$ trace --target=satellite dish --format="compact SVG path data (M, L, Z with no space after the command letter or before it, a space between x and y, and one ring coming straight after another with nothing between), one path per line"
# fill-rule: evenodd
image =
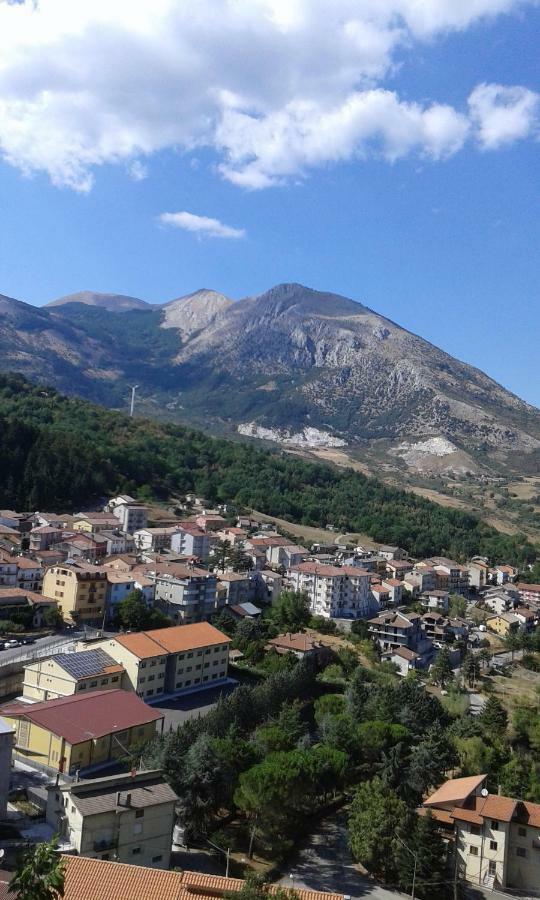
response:
M485 788L484 787L481 791L481 795L484 797L487 797L489 793L487 789Z
M5 851L4 849L0 849L0 859L4 859L3 858L5 855Z

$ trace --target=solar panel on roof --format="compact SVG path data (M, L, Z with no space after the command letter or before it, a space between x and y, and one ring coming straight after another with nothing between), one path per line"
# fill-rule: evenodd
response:
M116 661L104 651L100 649L96 649L70 653L63 653L56 656L55 661L69 674L77 679L100 674L104 668L117 665Z

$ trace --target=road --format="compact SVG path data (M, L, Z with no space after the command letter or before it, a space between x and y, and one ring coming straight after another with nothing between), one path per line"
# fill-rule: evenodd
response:
M297 857L289 865L289 873L282 878L279 883L286 887L303 888L347 895L353 900L360 898L371 898L371 900L403 900L407 895L400 892L386 889L359 873L354 864L348 846L346 823L346 813L340 813L330 819L324 820L298 852Z
M153 702L152 708L164 713L164 731L175 730L186 720L205 715L213 709L221 696L227 696L238 685L230 683L199 691L179 697L174 697L167 700Z
M36 656L45 655L49 648L52 654L56 646L56 652L61 652L60 648L63 643L66 647L74 643L74 641L83 637L83 631L73 631L68 633L50 635L46 637L37 638L34 644L20 646L15 648L0 651L0 667L16 662L21 662L30 660L36 658Z

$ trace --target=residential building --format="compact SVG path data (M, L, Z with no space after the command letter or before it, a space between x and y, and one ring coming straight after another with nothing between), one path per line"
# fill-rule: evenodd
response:
M407 574L413 571L413 563L404 560L396 559L386 560L385 568L387 575L390 578L402 581Z
M296 633L291 633L281 634L276 637L269 640L266 646L266 650L272 650L281 655L291 653L300 659L307 658L314 658L318 663L322 665L330 661L333 655L331 649L319 640L307 633L301 632Z
M19 588L30 591L39 592L42 586L43 572L40 564L34 560L21 556L16 557L17 567L17 578L16 583Z
M406 551L401 548L394 546L380 545L377 550L377 555L378 555L389 561L396 560L401 560L405 559L406 555Z
M458 877L486 889L514 889L522 895L536 893L540 884L540 805L496 794L490 794L486 786L487 775L479 775L464 778L450 779L429 797L418 812L424 815L428 809L441 829L455 836L456 870Z
M340 567L320 564L308 561L292 567L287 571L287 580L292 589L307 595L312 613L327 618L348 618L355 619L369 616L377 607L370 589L370 573L365 570L351 566Z
M7 722L0 718L0 818L4 819L6 817L12 767L12 762L14 738L14 730Z
M381 654L381 660L388 661L397 666L398 674L404 677L411 671L417 669L421 658L419 654L412 650L406 647L397 647L397 648L386 651Z
M447 624L448 620L439 612L434 610L424 613L421 617L421 626L426 635L430 640L440 643L451 640L453 636L453 632L448 628Z
M101 530L99 533L100 538L106 541L106 555L108 556L127 553L131 553L135 548L135 543L132 536L117 529L113 530Z
M94 534L105 530L118 528L118 518L111 513L98 512L88 514L80 513L75 516L75 520L73 524L73 530L85 532L89 534Z
M437 579L435 571L433 567L426 564L419 564L414 566L412 572L406 573L403 579L403 588L406 589L412 588L411 592L416 596L427 591L433 590L437 588Z
M238 546L242 547L247 537L247 532L244 528L238 527L226 527L214 533L215 538L216 540L227 541L234 547Z
M59 837L59 843L66 849L81 856L162 869L169 869L177 797L159 769L90 779L71 783L50 785L48 789L46 820Z
M65 620L85 624L100 624L103 620L105 609L107 593L107 570L78 563L73 563L48 567L44 574L42 594L55 600Z
M235 573L231 572L219 574L218 589L219 606L228 605L232 605L245 602L255 598L257 590L258 579L249 573Z
M216 532L221 530L226 524L226 519L222 516L215 513L204 512L195 518L195 523L206 532Z
M70 559L80 559L95 564L104 559L107 554L107 543L106 539L102 539L100 535L91 536L83 532L75 532L71 534L64 534L61 542L57 545L58 549L63 550Z
M167 526L163 527L149 527L135 531L133 535L136 549L139 551L149 551L158 553L171 548L172 537L178 530L177 526Z
M57 654L50 658L37 660L24 667L23 698L32 702L40 702L61 697L70 696L83 691L89 692L93 690L110 690L122 687L123 666L101 649L97 648L78 652Z
M134 532L145 528L148 521L148 508L143 505L138 503L135 499L126 495L121 495L111 499L107 505L107 511L110 511L120 523L121 530L129 534L134 534Z
M507 565L499 565L495 567L495 577L496 583L500 585L510 582L515 582L519 574L519 572L517 568Z
M389 591L389 603L394 606L398 606L401 605L403 596L403 581L399 579L389 578L383 578L381 586Z
M371 584L370 589L375 601L376 609L385 609L390 605L391 599L391 593L389 588L385 587L379 583Z
M278 567L288 568L299 564L309 555L309 551L304 546L287 543L284 545L278 544L269 546L266 551L267 562L271 565Z
M63 537L63 530L52 526L43 525L32 529L29 534L29 548L30 552L37 552L43 550L47 550L61 542Z
M482 560L474 560L466 565L469 573L469 585L478 592L484 589L489 582L489 576L490 568L488 564Z
M462 595L467 595L469 591L469 573L468 569L449 559L444 557L434 557L423 562L427 564L427 567L432 567L435 573L437 582L435 586L439 589ZM416 565L415 570L423 564Z
M34 767L72 775L78 771L85 773L107 765L129 753L131 747L149 740L163 728L163 715L146 704L133 692L121 690L99 690L33 704L26 702L15 702L3 706L0 711L7 724L15 729L15 756Z
M270 603L274 602L281 593L283 584L283 575L264 568L253 573L257 579L257 598Z
M538 622L538 613L526 607L521 606L514 608L513 613L519 620L521 629L529 633L533 633Z
M516 591L511 591L504 588L488 590L482 597L482 601L485 607L499 615L511 611L514 607L519 605L520 601L520 594Z
M67 855L62 857L65 871L65 882L63 900L194 900L194 897L219 900L241 891L244 882L238 879L192 872L149 868L145 865L133 865L82 856ZM342 895L325 893L294 887L299 900L344 900ZM277 891L278 886L270 885L267 892L271 895ZM8 888L8 883L2 882L0 887ZM4 899L8 893L0 895Z
M229 609L230 613L237 619L242 620L247 618L254 619L259 619L262 613L261 609L250 602L244 602L237 605L230 606Z
M501 613L501 614L488 617L485 621L486 626L492 631L501 636L505 636L512 632L518 632L521 627L521 623L517 616L513 613Z
M534 606L535 608L540 609L540 584L515 583L515 587L519 594L521 602L530 606Z
M41 628L45 621L44 616L47 609L58 607L56 601L46 598L42 594L16 587L10 588L3 586L0 590L0 618L10 619L22 614L22 620L27 622L26 615L32 628Z
M193 567L183 566L176 564L171 574L165 573L152 575L148 572L149 577L153 577L155 585L155 604L175 622L189 624L207 619L218 609L217 589L218 579L216 575L204 569Z
M5 587L16 587L17 583L18 566L17 559L6 553L5 556L0 556L0 586Z
M407 613L390 610L381 613L368 621L368 630L370 637L378 643L381 650L390 650L405 646L415 651L425 638L421 628L421 616L416 613Z
M214 540L212 534L204 530L194 523L190 522L181 522L172 535L170 545L173 552L183 556L191 556L196 557L203 561L208 560L213 542Z
M112 658L123 665L126 671L125 683L143 699L152 700L164 694L175 694L200 688L213 686L226 680L228 671L228 651L230 639L207 622L159 629L138 633L120 635L99 644Z
M447 614L449 607L449 592L435 589L422 593L420 597L420 601L425 608Z

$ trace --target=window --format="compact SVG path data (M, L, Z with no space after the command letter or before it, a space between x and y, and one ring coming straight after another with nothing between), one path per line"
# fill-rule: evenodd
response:
M151 667L155 667L156 665L156 660L152 660L150 664Z
M197 656L200 657L203 655L203 651L201 650L197 652Z
M153 857L152 858L152 862L154 863L162 861L163 857L161 854Z
M136 835L142 834L143 828L143 827L142 823L135 823L133 827L133 834Z
M499 822L496 820L491 820L491 829L494 830L498 830L499 828Z
M141 684L146 682L146 676L145 678L144 676L139 678L139 683Z
M140 855L141 851L141 849L140 847L136 847L132 849L132 855Z
M494 860L490 860L488 864L488 873L491 877L496 875L496 863Z
M469 851L470 855L473 856L478 856L478 848L474 846L470 846Z
M147 664L147 663L143 661L144 662L140 662L140 668L146 668Z
M521 847L517 847L516 850L516 855L522 858L526 858L527 854L527 852L525 848Z
M520 827L519 826L518 831L519 836L524 837L526 837L527 832L525 827Z
M148 681L150 682L155 680L155 675L153 674L148 677Z
M137 809L135 813L135 818L140 818L144 817L144 809Z
M90 687L97 687L97 680L93 680L95 681L90 682Z
M107 678L103 678L102 680L101 678L101 685L106 685L108 684L108 680Z
M490 840L490 850L495 851L497 851L498 847L498 845L496 841L492 840Z
M154 690L152 689L151 689L147 691L146 696L152 696L154 694Z
M193 658L193 652L189 652L187 655L188 660L189 659Z
M111 682L114 683L118 682L119 681L119 677L118 676L114 676L111 678Z

